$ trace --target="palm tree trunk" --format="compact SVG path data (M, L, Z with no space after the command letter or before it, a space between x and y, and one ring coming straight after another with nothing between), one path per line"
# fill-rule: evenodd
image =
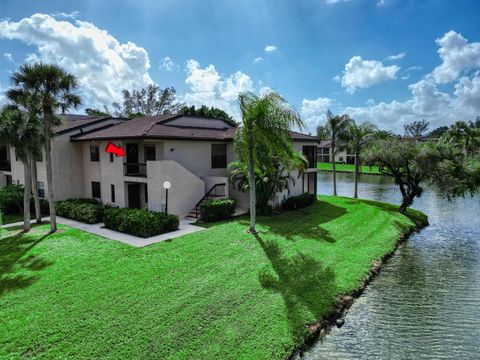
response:
M46 173L47 181L47 193L49 205L50 222L51 226L51 233L55 232L57 229L56 217L55 202L53 186L52 166L51 155L51 124L50 120L51 114L44 111L44 125L45 147Z
M252 139L249 139L248 152L249 179L250 216L250 233L255 234L257 233L256 228L256 186L255 179L254 158L254 154L253 143Z
M335 142L336 141L332 140L331 147L332 153L332 157L331 162L332 160L333 181L333 195L335 196L337 195L336 182L336 173L335 154Z
M354 188L354 198L358 198L358 186L359 168L359 153L357 149L355 152L355 169Z
M31 170L29 162L28 157L24 160L22 160L24 168L24 192L23 211L24 219L23 232L27 232L31 229L30 218L30 209L31 187Z
M35 211L36 223L39 224L41 223L41 211L38 190L37 165L37 160L36 162L35 156L31 155L30 160L31 170L32 190L35 208Z

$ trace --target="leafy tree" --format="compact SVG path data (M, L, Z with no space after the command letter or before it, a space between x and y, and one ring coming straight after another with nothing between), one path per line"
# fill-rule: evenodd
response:
M358 187L359 167L361 163L361 159L360 154L362 149L373 136L377 130L376 126L369 122L365 122L361 124L357 125L355 121L352 119L347 125L345 131L340 134L340 139L344 141L354 152L355 164L354 196L354 198L358 198Z
M399 138L400 136L396 134L395 135L392 131L382 130L377 130L373 135L373 139L378 140L385 140L393 138Z
M462 121L458 121L451 126L445 134L445 138L449 139L460 148L464 151L467 156L473 156L475 152L480 146L480 129L475 128L470 126L466 123Z
M473 194L478 188L480 173L478 164L468 162L460 150L449 142L445 140L416 143L394 139L374 141L364 152L364 158L367 162L380 165L381 172L394 178L402 195L402 202L400 206L400 212L405 213L407 208L412 205L415 198L421 196L423 191L423 184L427 184L437 190L439 194L449 199L462 196L469 192Z
M110 116L110 113L107 107L105 106L103 111L96 108L89 108L85 109L85 113L90 116Z
M258 151L265 155L258 159L258 164L255 169L256 208L260 214L265 215L269 214L272 210L269 203L277 193L287 190L289 192L290 186L295 184L296 180L291 171L297 170L299 179L303 174L308 164L304 156L298 152L294 152L292 158L286 159L281 158L268 153L268 148L263 151ZM249 171L248 164L240 161L229 163L230 176L229 174L230 181L237 189L243 192L249 191Z
M429 122L424 119L420 120L422 121L414 121L408 124L404 125L404 128L405 136L417 137L421 137L425 135L425 134L428 130L430 125Z
M322 126L317 127L317 134L320 134L319 138L321 136L331 141L331 151L332 155L331 158L333 177L333 192L335 196L337 195L336 180L336 164L335 159L336 147L337 141L346 130L347 125L351 121L348 115L335 115L328 109L326 124Z
M449 129L448 126L443 126L439 127L430 132L428 135L429 138L439 138L445 134L448 130Z
M475 120L473 121L469 121L469 126L472 128L480 129L480 116L477 116Z
M222 110L214 107L207 107L205 104L200 107L195 109L195 106L184 106L180 108L179 113L187 115L196 115L201 116L221 119L235 127L239 125L237 123L229 114Z
M47 193L49 205L51 231L54 232L58 229L56 223L55 202L53 184L51 152L51 140L55 127L59 125L62 120L54 115L59 112L63 113L72 107L76 108L81 102L80 97L73 93L77 86L77 82L76 78L57 65L40 63L24 64L11 76L11 81L14 88L9 91L14 92L28 94L39 101L39 107L41 111L44 141L47 183Z
M31 187L32 183L31 176L30 153L32 144L36 143L36 139L38 131L38 125L34 120L14 106L9 106L2 108L0 115L0 142L9 144L15 148L16 156L22 161L24 168L24 194L23 199L24 224L23 229L26 233L31 228L30 221L30 209Z
M132 91L126 90L122 90L123 102L121 105L116 102L112 104L114 110L114 115L120 117L131 118L145 116L152 116L166 114L177 113L182 104L178 103L176 99L176 90L172 87L168 87L164 89L160 89L157 85L152 84L144 88Z
M256 178L255 169L259 166L259 161L263 156L261 150L267 148L271 154L281 159L287 159L292 158L294 151L290 131L295 126L302 128L304 124L299 115L278 93L271 91L258 96L250 92L239 95L239 103L242 116L242 123L237 132L234 143L240 161L248 165L248 178L250 201L250 233L256 233Z

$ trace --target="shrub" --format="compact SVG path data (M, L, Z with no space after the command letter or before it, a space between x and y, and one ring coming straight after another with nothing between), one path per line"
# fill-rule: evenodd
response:
M200 216L202 220L207 222L212 221L227 219L231 217L235 211L236 201L232 199L213 199L215 200L210 200L200 205Z
M121 208L107 208L104 213L104 219L105 227L109 229L145 238L168 232L177 230L179 226L179 219L176 215L150 211L141 209Z
M10 214L21 213L23 210L23 186L21 185L11 184L0 188L0 209L3 214Z
M40 206L40 210L42 215L48 215L49 213L49 205L47 200L45 199L39 199ZM31 199L30 208L31 214L35 214L35 209L34 200L33 198Z
M86 223L91 224L102 222L104 213L105 206L101 204L97 201L93 199L67 199L69 200L60 201L56 203L56 207L57 215L68 218L74 220Z
M291 197L286 199L283 204L283 208L287 210L291 210L305 207L311 205L315 203L317 199L315 194L305 193L304 194L296 196Z

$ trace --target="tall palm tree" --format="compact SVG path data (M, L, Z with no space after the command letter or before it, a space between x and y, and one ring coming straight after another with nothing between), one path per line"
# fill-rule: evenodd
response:
M42 63L35 63L33 64L24 64L11 76L11 82L14 87L13 91L20 91L32 93L39 98L43 124L43 130L46 168L47 182L47 193L49 204L51 232L55 232L57 228L56 222L55 201L53 183L51 153L51 140L54 128L61 122L54 114L60 111L63 113L72 107L76 108L81 102L81 98L73 93L77 86L77 82L76 78L57 65L46 64Z
M355 171L354 190L354 198L358 198L358 186L359 168L361 161L360 154L362 148L370 138L374 135L378 128L373 124L369 122L365 122L359 125L358 126L352 118L348 123L346 127L344 132L340 134L340 139L346 142L350 148L354 150Z
M258 164L258 159L262 155L259 149L264 146L268 148L270 153L280 158L287 159L292 158L294 151L290 131L294 127L302 128L304 124L299 115L278 93L271 91L258 96L250 92L239 95L239 102L242 118L242 122L237 132L235 139L235 147L239 156L239 160L248 164L249 178L250 214L250 232L256 234L256 194L255 169Z
M32 191L34 202L35 215L37 224L41 224L41 212L38 188L37 163L37 159L41 157L42 152L41 148L43 143L42 128L40 118L41 111L39 95L32 89L11 88L6 93L7 99L29 117L30 124L36 127L35 129L36 137L30 142L29 159L31 170L31 175Z
M23 229L26 233L31 228L30 221L30 210L31 188L32 181L31 178L30 154L31 146L35 143L38 132L37 133L38 125L31 121L30 117L16 107L11 105L3 108L0 113L0 142L8 144L15 148L16 156L22 161L24 168L24 224Z
M337 194L336 183L336 168L335 157L336 145L337 141L341 135L345 132L346 127L350 120L349 116L345 114L343 115L334 115L329 109L327 112L327 120L325 125L317 127L317 133L329 139L331 143L331 158L333 177L333 193L336 197Z

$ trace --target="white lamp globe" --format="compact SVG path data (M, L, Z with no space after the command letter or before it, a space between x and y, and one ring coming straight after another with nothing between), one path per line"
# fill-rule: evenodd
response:
M165 181L163 184L163 188L166 189L170 189L171 187L171 183L169 181Z

